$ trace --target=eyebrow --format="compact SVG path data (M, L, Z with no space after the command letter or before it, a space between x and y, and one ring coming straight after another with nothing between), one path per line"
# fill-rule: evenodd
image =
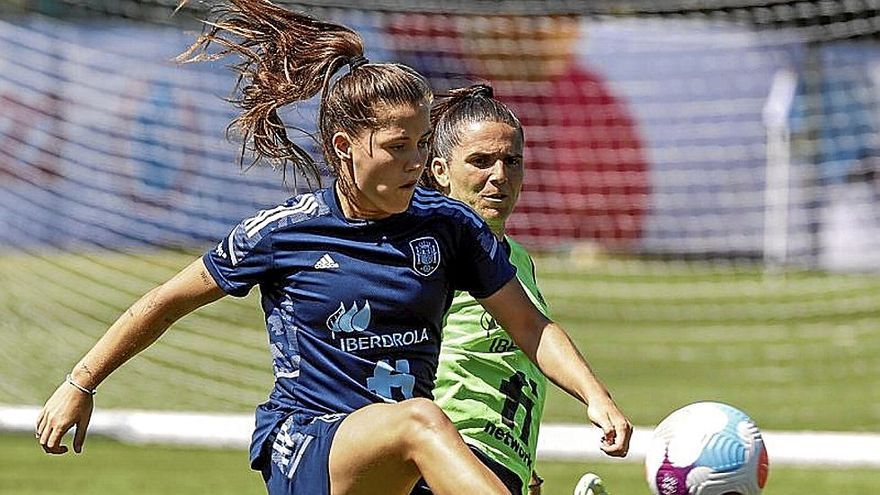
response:
M467 155L467 158L477 157L490 156L502 155L507 157L522 158L524 154L518 153L513 153L491 152L475 151Z
M402 133L395 136L391 137L383 142L388 143L394 142L400 140L409 140L409 135ZM433 130L428 130L421 136L420 136L418 140L428 139L433 134Z

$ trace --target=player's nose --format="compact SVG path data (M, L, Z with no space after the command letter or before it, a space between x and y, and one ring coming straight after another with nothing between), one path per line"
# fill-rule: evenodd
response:
M504 161L501 159L497 159L493 164L490 170L491 172L490 178L493 183L500 184L505 184L508 180L508 172L505 165Z

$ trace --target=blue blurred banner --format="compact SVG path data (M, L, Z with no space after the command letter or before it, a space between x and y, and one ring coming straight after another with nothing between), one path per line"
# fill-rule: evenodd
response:
M802 82L816 75L806 72L804 45L787 35L682 21L630 20L603 21L551 16L533 19L401 14L392 16L338 9L333 15L363 34L371 61L403 61L426 75L438 91L487 80L495 86L497 96L514 108L525 126L527 175L519 208L511 220L511 232L531 247L566 247L583 241L626 252L760 257L764 244L767 150L762 112L775 74L786 68L798 74L799 86L789 120L792 136L790 233L801 235L816 221L808 209L826 206L816 187L850 182L876 163L880 153L876 139L880 49L875 42L840 42L820 45L822 112L816 119ZM10 246L206 246L255 209L277 203L292 193L279 172L263 165L243 172L237 165L239 143L224 136L235 109L223 99L229 97L235 80L222 63L179 66L171 61L194 37L170 28L124 23L68 23L36 17L14 23L0 21L0 241ZM288 124L315 133L315 103L311 101L282 115ZM292 134L321 161L317 148L305 133ZM810 250L795 239L790 249Z

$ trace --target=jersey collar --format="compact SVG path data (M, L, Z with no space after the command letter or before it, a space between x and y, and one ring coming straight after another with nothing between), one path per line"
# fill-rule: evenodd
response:
M332 183L326 188L321 191L323 200L328 206L333 216L338 220L347 225L354 227L362 227L364 228L379 225L384 226L408 215L412 207L412 203L405 212L377 220L361 219L351 219L346 217L342 211L340 201L336 189L336 178Z

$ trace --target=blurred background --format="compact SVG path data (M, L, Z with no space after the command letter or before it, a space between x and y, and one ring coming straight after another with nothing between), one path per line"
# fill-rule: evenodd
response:
M362 34L370 60L404 62L428 77L436 91L487 81L525 123L527 180L510 232L536 254L540 282L556 319L565 325L636 425L651 427L672 410L697 400L720 400L744 409L764 430L880 433L880 5L880 0L801 1L749 0L580 0L375 0L278 2L350 26ZM171 60L193 40L207 7L195 1L173 16L175 0L0 0L0 405L3 412L42 405L69 369L131 302L219 241L241 219L282 200L304 186L297 176L264 166L238 165L239 142L225 130L234 113L228 102L235 80L223 63L179 66ZM244 300L226 299L190 316L101 387L98 409L247 414L266 397L273 377L256 291ZM119 462L119 483L94 492L146 493L261 492L259 478L248 474L243 449L220 461L223 452L184 452L153 447L138 460L137 448L93 441L103 449L72 463L97 463L103 473ZM768 441L771 463L770 495L813 492L878 493L878 468L773 468L773 446ZM79 479L70 464L40 458L30 440L0 432L0 493L40 493L34 472L53 473L68 481ZM313 141L315 106L311 101L283 116L297 138L321 160ZM583 408L554 390L547 405L545 423L583 423ZM646 493L637 465L602 464L622 493ZM543 466L567 493L584 466L546 462ZM134 480L145 466L181 474L164 478L175 489ZM181 460L163 455L203 459L195 467ZM813 464L834 464L834 452Z

